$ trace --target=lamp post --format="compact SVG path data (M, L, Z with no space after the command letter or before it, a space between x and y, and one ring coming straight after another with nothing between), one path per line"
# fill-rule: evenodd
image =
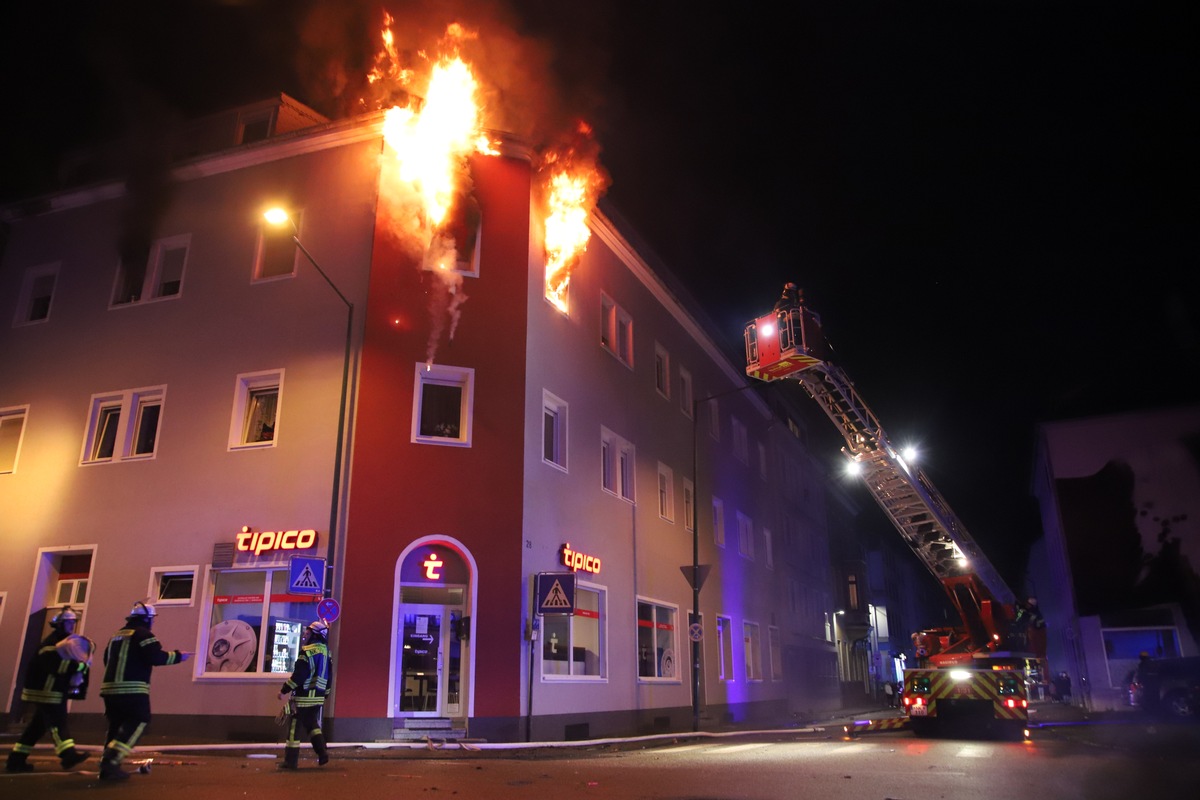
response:
M278 226L288 222L291 226L293 242L345 305L347 309L347 318L343 366L340 393L334 467L330 508L330 540L325 596L329 598L332 594L332 579L335 573L334 566L340 555L338 551L340 538L338 534L339 527L341 488L350 367L353 331L354 305L333 282L299 239L296 225L286 210L276 207L266 211L263 216L270 224Z
M699 560L699 524L698 501L699 492L698 471L698 412L701 404L725 396L742 392L758 386L755 382L701 398L693 398L692 407L693 460L692 467L692 528L693 536L692 561L690 577L693 597L692 616L691 622L699 623L700 619L699 602L701 585L703 581ZM700 704L700 641L693 635L691 641L692 671L692 692L693 730L699 732Z

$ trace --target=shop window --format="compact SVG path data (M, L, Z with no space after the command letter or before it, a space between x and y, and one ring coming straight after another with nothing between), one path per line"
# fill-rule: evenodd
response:
M153 457L156 452L157 439L166 387L150 387L142 389L93 396L82 458L84 464L112 462Z
M759 624L746 621L743 625L744 645L744 654L745 672L747 681L761 681L763 676L762 670L761 646Z
M290 225L273 225L264 219L260 224L253 275L253 281L262 281L293 277L296 272L296 263L300 253L295 243L301 228L302 212L298 210L289 210Z
M284 374L283 370L272 370L238 375L236 379L234 405L231 423L229 449L243 449L275 446Z
M542 625L542 676L547 680L570 678L600 679L606 677L606 589L577 581L574 615L544 615Z
M317 618L318 596L289 594L289 570L226 570L212 572L211 597L207 604L208 627L202 636L201 648L205 658L202 675L210 678L224 674L276 676L290 674L299 651L300 636L305 626Z
M26 271L18 299L16 314L12 323L17 326L45 322L49 317L60 264L55 263L32 268Z
M549 392L543 391L543 462L559 467L565 471L567 467L567 404Z
M729 682L734 681L733 664L732 619L725 616L717 616L716 622L718 657L718 680Z
M177 566L175 567L157 567L152 569L148 594L153 604L168 606L191 606L194 601L195 578L199 568L195 566Z
M678 651L676 629L677 607L639 600L637 604L638 674L640 680L663 680L678 681L680 672L676 657Z
M28 412L28 406L16 408L0 409L0 474L9 474L15 472L20 451L26 419Z
M414 394L414 412L412 438L413 443L471 446L473 405L474 369L433 364L418 363L415 367Z

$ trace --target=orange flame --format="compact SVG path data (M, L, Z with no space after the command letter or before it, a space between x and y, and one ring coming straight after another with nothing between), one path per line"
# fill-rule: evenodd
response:
M545 280L545 297L562 312L567 312L567 294L571 270L585 250L591 235L587 222L590 211L607 185L608 177L595 160L594 147L590 139L591 129L583 122L576 129L576 141L558 150L549 150L543 156L543 169L548 170L544 243L546 257Z

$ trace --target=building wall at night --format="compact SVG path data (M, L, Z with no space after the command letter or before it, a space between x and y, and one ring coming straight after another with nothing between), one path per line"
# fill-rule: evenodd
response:
M83 610L82 633L103 642L138 599L158 603L156 631L166 646L198 651L196 660L155 674L155 728L270 736L292 623L313 620L320 596L297 593L290 555L325 559L333 567L324 591L341 605L331 639L338 670L327 725L339 741L385 739L435 720L491 740L576 738L691 727L693 711L689 624L694 528L706 577L701 593L701 723L766 719L840 706L834 615L841 592L831 565L831 517L853 518L853 506L805 442L804 424L722 349L730 334L715 329L665 267L654 260L612 209L593 213L589 246L573 269L565 310L546 299L536 178L528 151L508 141L499 155L470 158L477 244L453 277L430 271L397 231L378 116L296 129L176 163L165 196L147 205L123 183L106 183L5 209L9 231L0 273L0 460L0 508L0 681L12 710L20 669L51 610L67 599ZM353 308L344 481L333 491L348 308L300 251L290 270L258 280L261 209L275 200L301 213L297 237ZM537 573L574 573L576 616L541 615L534 610ZM243 532L297 531L301 549L236 550ZM142 297L114 302L123 263L150 263ZM102 705L95 692L72 713L97 719ZM148 231L149 250L124 247L130 232ZM140 436L147 408L158 415L153 437ZM111 457L104 448L104 420L115 423ZM144 207L161 213L136 226L130 215Z

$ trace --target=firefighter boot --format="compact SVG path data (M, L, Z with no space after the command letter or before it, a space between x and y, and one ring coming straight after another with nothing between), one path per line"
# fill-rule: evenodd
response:
M63 751L60 755L60 762L64 770L70 770L87 759L90 754L79 751L74 746Z
M311 740L312 746L318 758L318 765L322 766L328 763L329 759L328 749L323 734L315 734Z
M27 753L13 751L9 754L6 765L6 772L12 773L29 772L34 770L33 766L27 763Z
M294 770L298 769L299 748L289 746L284 749L284 757L283 762L278 766L282 769Z
M117 751L111 748L106 748L103 753L99 774L99 780L112 780L116 781L128 779L130 774L121 768Z

